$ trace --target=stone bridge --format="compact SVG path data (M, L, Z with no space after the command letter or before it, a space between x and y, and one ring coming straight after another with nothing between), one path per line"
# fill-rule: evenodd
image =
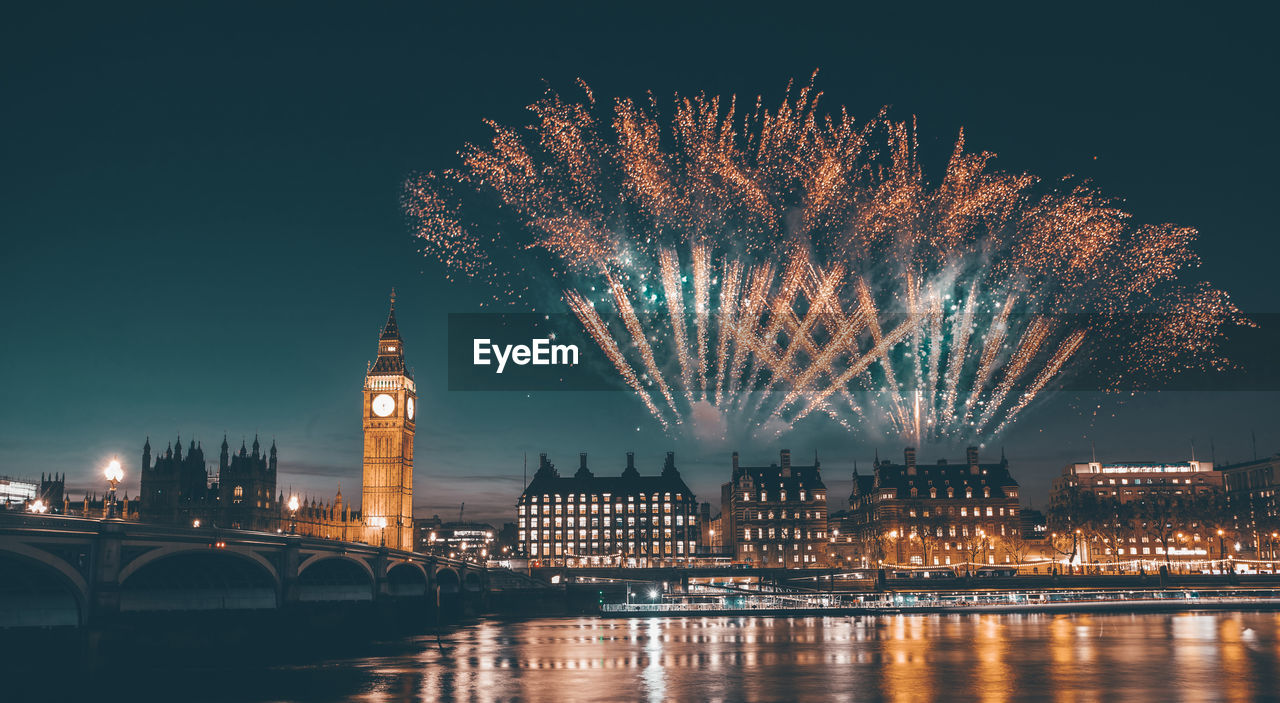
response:
M283 610L303 605L396 601L452 610L478 603L488 589L488 575L484 567L449 559L368 545L281 534L210 528L189 528L100 519L88 519L0 512L0 627L86 626L138 612Z

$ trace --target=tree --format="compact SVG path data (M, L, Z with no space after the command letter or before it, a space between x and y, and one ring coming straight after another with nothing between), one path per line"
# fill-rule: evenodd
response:
M1120 550L1128 537L1134 534L1133 527L1137 513L1135 504L1130 501L1123 501L1115 497L1099 497L1093 504L1089 521L1092 534L1100 539L1111 552L1113 565L1119 573Z
M1143 529L1162 547L1166 569L1172 569L1170 554L1174 541L1180 533L1178 525L1189 525L1193 520L1188 502L1180 496L1171 495L1163 493L1157 494L1153 493L1139 503L1137 517L1143 524Z
M1007 556L1009 561L1019 567L1025 563L1032 546L1031 541L1027 539L1020 529L1016 528L1010 534L1006 535L1000 544L1002 552Z

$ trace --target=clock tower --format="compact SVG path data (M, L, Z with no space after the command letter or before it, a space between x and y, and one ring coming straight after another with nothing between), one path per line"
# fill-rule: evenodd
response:
M403 345L395 315L395 293L393 289L389 315L380 335L377 358L369 367L363 387L363 431L364 437L362 515L366 543L405 550L413 549L413 519L412 504L416 390L411 375L405 366Z

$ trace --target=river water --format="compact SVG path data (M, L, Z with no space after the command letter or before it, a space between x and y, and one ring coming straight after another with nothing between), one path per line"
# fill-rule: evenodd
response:
M621 701L625 700L752 701L956 700L967 701L1231 701L1280 700L1280 613L1176 613L1172 614L932 615L805 618L738 617L623 619L564 618L517 621L484 621L445 633L439 642L432 636L382 643L352 656L223 670L208 660L166 671L164 677L141 676L136 682L199 681L192 698L261 701Z

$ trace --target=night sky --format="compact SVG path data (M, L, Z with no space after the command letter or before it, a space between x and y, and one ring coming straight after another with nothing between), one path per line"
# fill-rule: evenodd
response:
M394 285L400 325L420 392L415 497L418 515L454 517L465 500L467 517L502 522L521 489L521 456L548 452L560 467L572 469L583 450L597 473L621 472L626 450L634 450L642 472L656 473L669 449L698 496L715 503L734 448L750 463L768 462L783 443L801 458L820 452L833 499L847 495L852 464L869 465L875 450L899 459L902 446L834 433L797 433L776 446L728 447L666 438L628 392L449 393L444 365L446 313L476 311L487 289L446 284L441 265L420 255L399 206L401 184L412 172L452 166L463 143L486 139L485 118L516 124L548 85L568 92L580 76L602 97L714 93L779 100L787 81L818 69L826 100L867 118L887 104L898 118L918 115L925 148L945 153L962 126L970 149L995 151L1001 168L1091 178L1143 221L1174 222L1201 230L1202 276L1228 291L1246 313L1280 313L1275 287L1277 162L1274 18L1202 9L1197 14L1121 15L1072 7L1063 14L1029 16L1026 4L996 18L915 10L903 15L811 12L789 2L766 14L736 3L719 12L661 11L645 2L630 10L514 11L480 2L474 12L425 4L247 3L67 6L31 2L0 21L4 197L0 212L0 475L35 477L65 471L74 495L101 488L100 469L113 454L124 460L128 492L136 494L141 444L198 438L212 457L225 431L235 445L255 434L280 445L283 487L330 499L339 485L354 500L360 483L360 387ZM1095 398L1061 394L1028 413L1001 439L1028 502L1043 505L1050 480L1066 462L1088 459L1092 440L1101 459L1186 459L1194 440L1200 459L1238 460L1258 454L1280 451L1280 392L1167 392L1135 398ZM963 457L959 447L925 447L920 460Z

